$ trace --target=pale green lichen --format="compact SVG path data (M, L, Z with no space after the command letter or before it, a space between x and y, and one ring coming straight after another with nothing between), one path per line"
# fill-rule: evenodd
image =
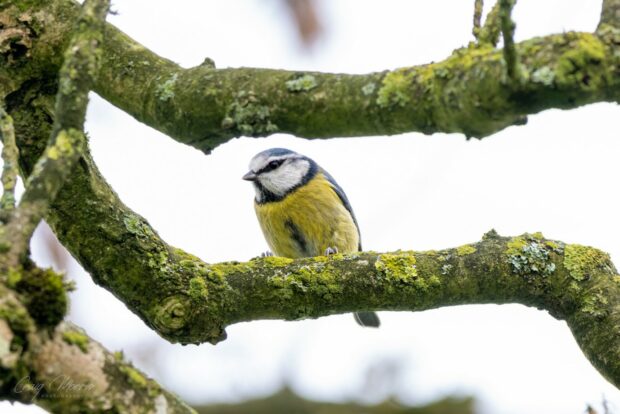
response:
M556 267L554 263L550 260L549 249L545 244L540 242L542 238L542 234L536 233L535 234L516 237L507 243L507 249L504 253L508 255L507 261L511 265L513 273L525 276L537 275L546 276L550 275L555 271Z
M148 385L148 380L137 370L129 365L123 364L118 368L126 377L130 384L142 388L146 388Z
M288 91L293 92L298 92L309 91L317 87L318 85L316 78L312 75L309 74L305 74L301 76L291 80L285 82L286 87Z
M159 100L163 101L167 101L171 99L175 96L174 89L176 83L178 78L178 74L174 73L171 77L164 82L157 86L155 92Z
M458 256L463 256L472 254L476 252L477 251L476 248L470 245L462 245L464 246L460 246L457 248L457 252Z
M73 330L63 332L62 337L63 341L71 345L77 346L83 353L88 353L88 347L90 340L87 335L81 332Z
M558 84L579 82L583 88L590 89L598 89L605 80L605 75L598 72L601 69L599 63L605 59L605 46L597 36L585 33L573 34L569 35L577 37L572 40L571 47L557 60L556 67L556 79Z
M375 264L376 270L383 274L388 279L392 279L409 282L413 279L417 278L416 258L412 255L398 254L397 255L391 254L381 254Z
M531 80L535 83L539 83L547 86L551 86L554 82L555 76L553 69L548 66L543 66L532 73Z
M362 92L365 96L369 96L370 95L375 91L376 87L376 86L375 82L369 82L362 87Z
M251 92L240 91L237 94L233 103L229 106L227 114L223 119L221 123L222 128L227 129L236 128L240 134L247 136L257 136L264 135L278 131L277 125L271 122L271 111L269 106L260 104L259 99Z
M388 73L384 77L382 81L382 85L378 92L377 99L377 105L383 108L394 106L405 106L410 100L410 88L412 80L412 75L407 69L399 69Z
M569 272L570 276L577 281L587 280L594 273L601 269L605 269L611 273L613 269L609 269L610 259L608 254L597 249L576 244L567 244L565 248L564 260L563 264Z

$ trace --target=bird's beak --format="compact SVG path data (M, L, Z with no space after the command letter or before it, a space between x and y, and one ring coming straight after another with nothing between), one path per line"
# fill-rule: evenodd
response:
M243 180L250 181L254 181L257 179L257 175L252 171L247 172L242 178Z

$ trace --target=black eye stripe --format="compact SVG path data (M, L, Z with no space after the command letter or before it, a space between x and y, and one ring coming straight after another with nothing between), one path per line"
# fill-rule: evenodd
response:
M274 160L268 163L267 165L257 172L257 174L259 174L271 171L279 167L286 160L282 159L279 159L281 160Z

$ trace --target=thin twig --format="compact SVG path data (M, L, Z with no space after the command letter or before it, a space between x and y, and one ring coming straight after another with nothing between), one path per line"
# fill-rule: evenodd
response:
M474 9L473 24L473 28L472 32L475 38L478 39L480 30L481 28L481 20L483 8L483 0L475 0Z
M2 198L0 200L0 221L6 222L11 213L15 207L15 188L18 172L18 161L19 153L16 144L12 118L8 115L4 109L0 107L0 133L2 137L3 145L2 154L3 166L1 179L3 188Z
M601 32L601 31L605 26L615 28L620 28L620 0L603 0L600 20L597 28L597 32Z
M512 11L516 3L516 0L499 0L500 14L500 22L502 34L504 42L503 54L506 65L507 74L509 79L516 83L519 79L518 59L513 36L514 36L515 24L511 17Z
M489 44L495 47L499 40L500 31L499 14L500 6L498 1L494 5L487 15L485 21L483 25L479 30L477 39L479 44Z

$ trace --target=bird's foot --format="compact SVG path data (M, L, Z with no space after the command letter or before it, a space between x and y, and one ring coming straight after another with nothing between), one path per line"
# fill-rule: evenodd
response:
M336 247L327 247L325 251L325 256L328 256L339 253L338 252L338 248Z
M275 255L270 251L265 251L267 252L262 252L260 256L261 258L272 257Z

